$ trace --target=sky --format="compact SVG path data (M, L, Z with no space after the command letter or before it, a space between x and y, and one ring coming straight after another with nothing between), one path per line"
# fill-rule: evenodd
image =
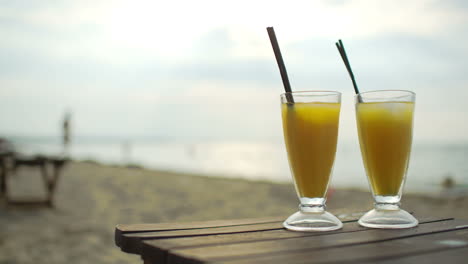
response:
M284 90L266 29L267 25L274 26L288 72L293 90L334 90L342 93L340 139L357 140L354 112L353 87L334 43L339 39L343 40L360 90L404 89L416 92L415 140L434 142L468 141L467 102L468 94L468 4L461 0L374 1L370 0L278 1L226 1L210 0L188 1L105 0L61 1L0 1L0 135L48 136L60 135L60 122L65 112L71 111L74 136L108 136L131 137L145 136L202 139L247 139L251 140L276 139L282 136L279 96Z

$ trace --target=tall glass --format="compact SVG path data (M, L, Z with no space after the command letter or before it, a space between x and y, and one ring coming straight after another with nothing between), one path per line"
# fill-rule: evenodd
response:
M282 226L288 229L298 231L328 231L338 229L342 227L341 221L333 215L325 211L326 194L334 162L336 152L341 98L341 93L328 91L305 91L281 94L283 129L290 167L297 193L300 201L299 210L286 219Z
M366 227L377 228L410 228L418 225L418 221L410 214L400 208L400 200L409 162L412 142L413 119L415 100L415 94L409 91L397 90L385 90L360 93L355 97L356 116L361 152L369 183L375 203L373 209L360 218L359 224Z

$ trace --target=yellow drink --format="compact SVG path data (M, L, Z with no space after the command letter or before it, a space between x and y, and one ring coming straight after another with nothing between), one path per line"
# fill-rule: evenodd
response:
M399 193L408 166L412 140L412 135L414 102L391 102L384 102L356 103L356 109L357 121L361 150L365 167L374 195L387 196L395 196Z
M299 197L307 197L312 198L325 196L331 173L335 157L337 141L340 107L340 103L309 102L309 103L282 104L282 113L284 136L290 165Z

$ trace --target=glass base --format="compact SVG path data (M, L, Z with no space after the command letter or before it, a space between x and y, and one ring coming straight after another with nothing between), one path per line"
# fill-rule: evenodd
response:
M399 209L393 210L384 210L374 209L368 212L363 216L359 219L358 223L362 226L372 228L394 229L398 229L409 228L414 227L418 225L418 220L410 214L404 210L397 208Z
M330 213L325 211L319 212L308 212L298 211L287 218L283 223L283 225L286 229L296 231L330 231L340 229L343 225L341 221L336 217Z

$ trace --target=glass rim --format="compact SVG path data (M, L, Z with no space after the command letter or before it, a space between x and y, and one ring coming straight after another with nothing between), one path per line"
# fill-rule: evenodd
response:
M305 90L301 91L295 91L282 93L279 95L284 96L291 94L314 94L317 96L326 96L337 95L341 95L341 92L328 90Z
M361 92L357 94L355 94L355 97L361 95L373 93L386 92L404 92L414 95L416 95L416 93L412 91L408 90L375 90L371 91Z

